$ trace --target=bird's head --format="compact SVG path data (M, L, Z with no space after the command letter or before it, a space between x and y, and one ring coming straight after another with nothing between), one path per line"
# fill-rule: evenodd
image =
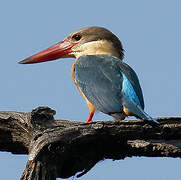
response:
M29 64L42 62L55 60L59 58L73 57L77 58L81 56L90 55L103 54L107 54L111 55L116 56L121 59L123 59L124 53L123 55L124 49L123 51L122 45L120 41L113 33L106 29L102 27L92 26L93 27L89 27L81 29L71 34L62 41L26 59L19 62L21 64Z

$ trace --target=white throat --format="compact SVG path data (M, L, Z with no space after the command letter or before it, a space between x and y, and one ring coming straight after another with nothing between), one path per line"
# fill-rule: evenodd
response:
M120 55L119 54L111 43L105 40L101 40L97 41L93 41L83 44L80 46L76 47L72 49L74 51L71 53L69 53L77 58L79 58L81 56L91 55L102 54L106 54L118 57L119 59L120 57Z

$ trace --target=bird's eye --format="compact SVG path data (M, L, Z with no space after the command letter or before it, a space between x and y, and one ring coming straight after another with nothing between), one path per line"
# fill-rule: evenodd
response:
M72 36L72 39L76 41L79 41L80 40L82 36L80 34L76 34Z

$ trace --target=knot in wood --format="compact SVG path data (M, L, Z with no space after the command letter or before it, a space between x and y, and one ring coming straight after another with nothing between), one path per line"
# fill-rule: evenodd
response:
M31 123L34 125L41 125L46 126L52 124L54 121L54 117L53 117L56 113L56 111L48 107L39 107L37 108L32 110L31 113Z

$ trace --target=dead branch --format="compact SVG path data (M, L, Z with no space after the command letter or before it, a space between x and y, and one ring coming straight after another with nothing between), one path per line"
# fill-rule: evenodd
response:
M157 157L181 157L181 117L175 117L157 118L161 125L156 126L145 121L138 120L132 121L101 121L88 124L77 122L62 120L54 120L55 111L47 107L39 107L27 113L17 112L0 112L0 151L6 151L11 152L14 154L29 154L29 159L21 178L23 180L54 180L58 177L63 178L67 178L72 176L79 172L78 177L82 176L92 168L95 164L101 160L106 159L120 160L126 157L138 156Z

